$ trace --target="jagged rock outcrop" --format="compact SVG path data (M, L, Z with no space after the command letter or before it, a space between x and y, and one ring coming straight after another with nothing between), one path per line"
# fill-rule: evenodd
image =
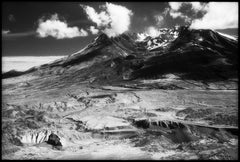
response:
M38 144L44 142L48 140L48 137L51 133L51 131L47 130L37 130L35 131L29 131L23 134L20 138L20 139L23 144Z
M164 120L138 119L134 119L133 124L138 127L146 129L149 133L155 134L158 135L162 135L167 138L171 140L172 142L177 143L187 142L194 141L200 138L205 137L210 137L214 139L216 139L220 141L226 141L232 136L237 136L236 132L238 131L238 127L216 127L205 125L190 123L191 122ZM224 136L222 135L225 134Z

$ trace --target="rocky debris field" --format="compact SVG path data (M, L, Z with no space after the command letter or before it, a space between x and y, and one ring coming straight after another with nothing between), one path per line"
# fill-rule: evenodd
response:
M139 89L118 87L114 86L94 87L83 86L79 85L78 90L73 91L62 89L65 95L56 95L47 90L44 92L46 96L38 96L38 102L32 100L32 96L23 97L16 89L14 94L6 96L2 106L3 153L2 156L5 159L166 159L223 159L228 160L233 159L237 159L238 139L237 90L185 90L181 89L177 90ZM13 102L16 94L20 102Z

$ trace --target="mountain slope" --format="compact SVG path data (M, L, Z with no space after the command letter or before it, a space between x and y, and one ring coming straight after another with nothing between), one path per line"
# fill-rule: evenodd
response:
M178 38L173 41L170 45L168 49L163 52L159 52L156 56L152 56L144 61L144 67L134 72L134 76L137 77L146 75L159 74L163 74L169 72L181 72L187 74L192 74L189 77L193 74L200 76L203 79L214 79L218 78L222 76L227 78L236 76L238 55L237 41L224 37L216 32L209 30L190 30L184 27L180 32Z
M180 75L180 77L198 80L223 80L237 77L238 54L237 40L231 39L222 35L215 31L209 30L199 30L189 29L186 27L181 27L177 29L161 29L160 35L154 38L147 36L141 40L139 40L139 34L133 33L123 34L114 38L108 38L106 34L101 34L86 47L80 51L70 55L62 59L57 60L51 63L30 69L27 71L21 73L23 74L30 73L36 76L55 75L61 75L63 78L74 77L85 79L95 78L97 80L118 81L141 78L154 78L169 73L175 73ZM5 78L14 76L14 72L4 74ZM21 75L20 71L17 75Z

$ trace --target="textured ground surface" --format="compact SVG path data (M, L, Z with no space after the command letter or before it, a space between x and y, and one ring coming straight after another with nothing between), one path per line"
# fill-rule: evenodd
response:
M168 90L142 87L142 89L130 88L135 86L133 84L128 86L91 86L79 83L79 84L58 88L61 84L51 85L41 85L44 83L38 79L23 77L8 79L3 80L3 103L2 108L3 152L2 157L5 159L237 159L238 141L238 137L235 131L238 131L238 119L237 90L201 90L197 89L193 90L182 89ZM52 146L45 143L51 131L55 133L60 137L63 146L63 150L54 150ZM149 80L144 82L150 84L157 82L160 84L161 80Z

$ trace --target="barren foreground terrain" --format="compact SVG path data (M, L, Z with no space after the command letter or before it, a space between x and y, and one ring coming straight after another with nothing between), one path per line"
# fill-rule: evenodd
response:
M152 89L148 87L134 88L134 84L128 84L128 86L115 85L111 86L95 86L84 83L80 83L59 88L60 84L56 84L56 89L53 88L41 87L39 79L29 78L26 76L21 76L3 80L3 102L2 109L3 151L2 158L5 159L168 159L238 159L238 137L237 133L238 129L238 119L237 90L203 90L195 89L191 90L181 89L170 90L158 89ZM45 142L51 133L58 135L63 147L59 150L50 145ZM148 84L151 85L155 82L161 83L165 79L158 79Z

